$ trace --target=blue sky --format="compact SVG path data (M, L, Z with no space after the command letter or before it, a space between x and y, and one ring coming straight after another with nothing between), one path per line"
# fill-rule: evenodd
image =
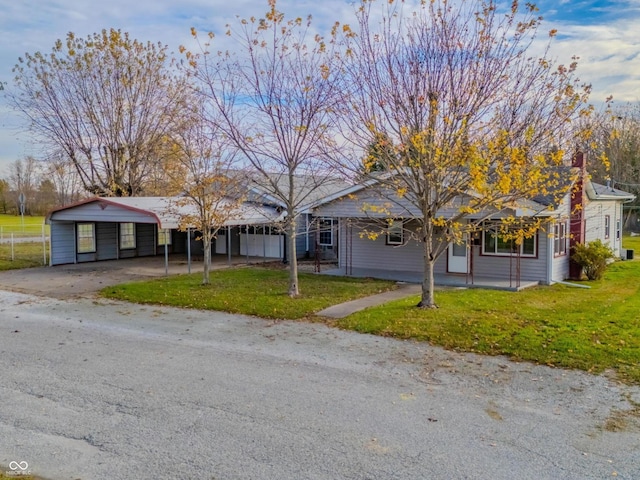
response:
M118 28L130 33L131 37L143 41L163 42L175 51L180 44L190 44L190 27L194 26L200 30L221 31L226 23L234 20L236 16L259 16L267 10L267 0L111 0L107 2L96 2L85 0L0 0L0 81L7 81L11 89L12 69L23 52L49 51L57 39L64 38L69 31L83 37L106 28ZM574 54L580 57L578 71L581 79L593 85L592 103L599 104L610 94L619 103L640 101L640 37L637 33L640 23L640 0L600 1L541 0L537 4L545 21L543 30L558 29L559 35L552 48L551 56L566 64ZM27 155L43 156L37 144L24 129L21 118L9 109L0 92L0 176L4 176L7 163ZM348 23L353 9L348 0L278 0L278 7L290 15L313 15L317 26L331 25L335 20Z

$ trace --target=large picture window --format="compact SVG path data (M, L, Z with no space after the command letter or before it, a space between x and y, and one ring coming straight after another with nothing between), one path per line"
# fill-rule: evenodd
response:
M387 245L402 245L404 242L404 236L403 221L399 220L393 220L389 225L387 229L387 233L386 242Z
M567 254L567 226L565 222L559 223L554 224L554 256L562 256Z
M485 224L485 227L482 232L483 239L482 244L482 255L509 255L518 254L524 257L536 257L536 240L535 236L523 239L522 243L519 246L514 239L506 239L500 235L499 227Z
M319 229L319 246L333 246L334 242L333 237L333 218L320 218L318 227Z
M120 223L120 250L129 249L135 249L136 245L135 224L133 223Z
M77 226L77 253L91 253L96 251L95 224L93 223L78 223Z
M171 231L171 229L166 229L158 228L157 237L157 243L159 246L170 245L172 244Z

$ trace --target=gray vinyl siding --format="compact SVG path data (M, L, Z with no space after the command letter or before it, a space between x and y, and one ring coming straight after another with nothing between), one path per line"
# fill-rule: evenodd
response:
M310 221L310 215L302 214L298 216L296 223L296 252L298 260L307 256L307 249L310 255L314 248L315 243L312 238L309 238L309 241L307 245L308 236L307 235L307 221Z
M314 212L314 216L331 217L347 217L354 218L366 216L382 218L389 216L406 217L419 215L419 213L412 204L405 199L396 197L391 201L387 198L377 193L372 189L366 189L348 196L340 198L316 208ZM375 214L367 211L366 205L385 205L389 213L379 213Z
M571 227L570 216L571 218L571 195L567 194L558 210L559 216L557 219L550 220L548 229L553 234L555 221L566 222L566 233L567 237L566 244L566 255L555 256L554 245L554 238L551 234L548 239L549 245L549 255L553 257L551 262L552 264L552 281L564 281L570 277L570 243L569 239Z
M400 197L393 195L386 196L378 194L374 189L366 189L348 196L343 197L319 206L314 211L315 216L346 218L420 218L421 214L414 204L405 197ZM449 217L459 214L460 207L464 205L469 197L462 194L449 204L438 211L438 215ZM479 213L478 218L498 212L494 209ZM370 205L382 207L382 211L376 212L371 211Z
M371 268L402 272L423 272L423 252L422 243L415 240L406 240L404 245L386 245L386 235L380 235L374 240L370 239L363 235L361 227L353 226L350 234L345 228L345 223L341 219L339 231L339 267L347 267L348 257L347 241L349 236L351 243L351 268ZM446 273L446 255L442 255L437 261L435 267L435 273ZM415 229L416 223L404 226L408 229Z
M94 202L55 212L51 216L50 221L59 221L63 220L81 222L97 222L118 223L122 222L145 223L157 223L156 217L151 214L137 211L110 204L98 202Z
M369 268L392 271L420 273L424 271L423 262L423 248L422 243L411 239L407 240L403 246L386 245L386 235L380 235L374 240L369 239L365 236L361 236L362 229L353 225L351 236L351 268ZM517 278L517 257L481 255L481 246L474 246L471 250L474 276L499 279ZM520 280L547 282L546 269L548 246L546 233L537 233L537 256L534 258L520 257ZM340 244L339 267L348 267L349 255L347 248L347 231L343 220L340 227ZM434 270L436 274L443 274L447 272L447 252L445 251L436 262ZM408 229L415 230L418 223L414 222L404 226Z
M104 223L100 222L95 224L96 226L95 230L96 236L96 260L112 260L118 258L118 250L119 244L118 227L118 223Z
M76 259L75 223L71 222L56 222L51 224L50 235L51 254L50 263L52 265L75 263Z
M569 269L570 261L569 249L567 246L567 255L558 256L553 258L553 270L552 281L562 281L567 279L570 275ZM551 253L553 256L553 249Z
M155 254L156 238L156 234L157 224L136 224L136 251L138 256L149 256Z
M482 255L481 246L473 246L473 274L480 277L506 279L510 278L517 279L517 274L518 260L517 256ZM548 245L546 233L539 232L536 236L536 257L520 257L520 280L547 282L547 259Z

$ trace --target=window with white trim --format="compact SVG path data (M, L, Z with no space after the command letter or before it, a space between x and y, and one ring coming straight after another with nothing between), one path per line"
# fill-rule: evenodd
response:
M95 223L78 223L76 228L77 234L77 253L92 253L96 251Z
M562 256L567 254L567 226L566 222L557 222L554 226L554 256Z
M120 223L120 250L131 249L136 249L136 244L135 223L128 222L126 223Z
M319 240L319 246L333 246L334 242L333 237L333 218L321 218L318 220Z
M619 219L617 219L616 224L616 239L619 240L621 239L621 220Z
M171 231L171 229L163 229L158 227L157 234L157 243L159 246L170 245L172 244Z
M386 245L404 245L404 235L403 220L393 220L389 225L387 229L386 240Z
M611 224L610 215L605 215L604 220L604 229L605 239L606 239L610 238L610 232Z
M485 224L485 227L482 232L482 255L489 255L503 256L517 254L523 257L535 257L537 253L536 250L536 241L535 236L527 238L523 238L522 242L519 246L514 239L506 239L500 235L499 227Z

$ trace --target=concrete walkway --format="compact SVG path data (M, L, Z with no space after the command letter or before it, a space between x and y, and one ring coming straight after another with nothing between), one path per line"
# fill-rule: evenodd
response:
M384 303L414 295L419 294L422 286L419 284L412 284L402 283L397 289L343 303L329 307L317 313L316 315L332 318L343 318L351 314L369 307L380 305Z

